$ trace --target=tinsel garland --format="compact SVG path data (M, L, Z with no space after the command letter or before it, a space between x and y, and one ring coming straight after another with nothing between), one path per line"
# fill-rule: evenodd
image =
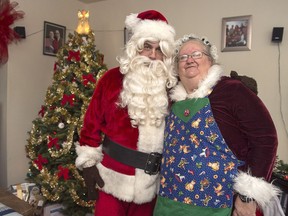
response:
M279 160L278 156L277 155L276 161L273 172L274 172L275 176L276 175L283 180L288 182L288 164L284 163L284 161L283 160Z
M49 172L47 168L43 168L40 175L43 179L43 183L49 185L50 190L47 189L47 187L41 187L41 191L44 196L49 200L54 201L58 201L61 195L65 189L64 187L58 184L58 176L55 172L52 176L50 172ZM75 189L75 184L74 186L72 182L71 188L70 186L69 192L75 203L76 203L81 206L86 207L93 207L95 203L94 201L85 201L80 198ZM73 175L77 181L81 182L83 187L85 186L84 181L84 179L79 174L76 167L73 165L68 165L67 167Z
M28 144L26 147L27 156L31 159L31 165L27 175L35 182L40 185L43 196L48 200L55 202L61 202L65 205L63 198L64 195L66 199L69 195L77 205L90 208L94 206L94 202L86 200L85 183L79 170L75 167L74 160L76 156L74 141L76 143L82 127L85 114L95 88L99 79L108 70L103 63L103 56L94 50L94 33L91 31L88 35L84 36L76 33L70 34L67 43L56 53L57 61L54 65L53 84L48 87L44 103L39 112L40 117L35 119L32 123L32 128L29 133Z

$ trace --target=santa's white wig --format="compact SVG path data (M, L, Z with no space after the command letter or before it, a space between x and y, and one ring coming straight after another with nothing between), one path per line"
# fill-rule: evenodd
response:
M118 62L120 63L120 67L121 73L126 74L132 69L130 67L132 63L133 65L133 59L138 56L140 52L144 49L144 43L148 41L153 42L159 42L159 45L161 50L163 54L163 66L166 72L167 78L167 88L169 88L173 87L176 83L177 79L176 78L176 74L174 68L175 48L175 44L173 43L169 43L169 41L165 40L159 40L158 38L152 37L138 38L140 39L136 40L132 37L128 42L126 45L125 50L123 56L117 58Z
M152 11L153 16L151 15L151 11L149 11L150 18L148 19L143 19L144 15L140 15L131 14L126 19L126 27L132 32L132 36L125 46L124 54L116 59L120 62L120 72L125 75L123 83L123 89L120 95L119 105L123 108L127 106L132 125L136 126L145 124L149 117L149 123L156 126L161 124L168 110L168 102L167 89L171 88L176 85L177 81L174 65L175 41L174 42L175 33L174 29L163 20L158 20L150 19L152 17L159 16L158 12ZM147 41L152 42L158 42L163 55L163 61L157 60L152 60L145 56L139 55Z

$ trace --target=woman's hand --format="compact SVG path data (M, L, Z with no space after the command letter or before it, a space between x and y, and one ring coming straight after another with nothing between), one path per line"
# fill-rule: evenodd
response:
M248 203L243 202L239 197L240 196L237 196L235 202L234 210L232 214L232 216L256 216L256 210L257 206L255 201L252 201Z

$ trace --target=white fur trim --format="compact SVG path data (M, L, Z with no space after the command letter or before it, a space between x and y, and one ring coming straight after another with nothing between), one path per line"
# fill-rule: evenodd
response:
M188 94L187 93L182 83L183 82L179 82L171 91L170 97L172 101L181 101L186 99Z
M125 25L128 30L130 30L134 29L136 25L140 22L141 18L140 20L137 16L139 15L137 14L133 14L133 13L129 15L128 15L125 20Z
M263 215L266 216L285 216L285 213L284 213L278 197L273 197L273 199L268 203L270 204L266 205L262 211L263 211Z
M104 187L101 189L105 192L111 194L121 200L128 202L134 202L140 204L148 202L152 200L156 195L158 189L159 179L159 175L149 175L145 173L143 169L135 169L135 176L131 176L119 173L107 168L101 164L97 164L99 172L105 183ZM146 153L155 152L162 153L163 149L164 129L165 123L164 119L162 123L159 127L151 126L148 121L145 125L139 126L138 150Z
M154 20L144 19L144 20L137 17L139 15L137 14L131 14L126 17L125 21L125 25L128 30L132 31L133 34L131 39L137 40L138 42L139 38L144 38L151 37L160 41L161 40L166 40L169 42L174 44L175 34L176 34L174 28L165 22L161 20Z
M100 163L96 165L103 180L105 184L102 190L109 194L111 194L119 199L127 202L131 202L133 201L134 193L134 188L135 176L131 176L120 173L117 172L111 169L107 168Z
M102 150L102 146L98 147L82 146L80 146L78 142L76 144L75 142L76 148L76 152L78 156L75 161L75 164L78 169L82 170L83 168L90 167L98 163L102 160L103 156Z
M145 125L140 125L138 126L139 132L138 142L137 146L139 151L148 152L148 153L153 152L155 152L162 153L163 149L164 131L165 123L165 122L164 118L160 126L156 127L155 125L150 125L148 120Z
M175 31L173 27L162 21L148 20L142 20L134 27L133 32L131 39L132 40L137 41L141 38L152 38L159 41L165 40L166 41L174 46L175 36Z
M198 87L193 93L189 94L188 95L182 83L180 81L178 84L171 92L170 98L174 101L179 101L184 100L187 98L202 98L210 94L210 93L212 89L220 79L223 73L223 69L221 66L217 65L213 65L208 71L208 73L206 77L199 83Z
M135 178L135 192L134 202L139 204L151 201L156 195L157 191L157 183L160 182L159 175L149 175L144 172L144 170L140 169L136 169Z
M151 153L149 152L154 152L163 153L164 132L165 123L164 119L162 123L159 127L151 126L148 121L145 125L139 126L138 150L141 151ZM145 202L150 201L154 198L157 192L158 188L159 179L159 175L149 175L144 172L144 170L136 169L135 178L135 194L134 203L141 203Z
M121 200L128 202L133 202L139 204L150 202L156 195L157 182L159 182L159 175L147 175L144 171L140 169L136 169L136 174L137 175L133 176L122 174L107 168L100 163L96 165L102 178L105 183L104 187L100 190L106 191L105 192L114 196Z
M251 198L255 199L255 200L261 209L262 209L270 202L272 198L280 194L280 189L272 184L266 181L261 178L254 177L248 174L243 172L239 172L237 176L235 177L234 181L235 183L233 187L236 192Z

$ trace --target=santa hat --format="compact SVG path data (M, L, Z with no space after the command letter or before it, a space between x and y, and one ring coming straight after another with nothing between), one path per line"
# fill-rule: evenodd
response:
M138 14L131 14L126 17L125 24L127 30L132 32L132 39L136 40L140 38L152 37L160 41L161 40L165 40L169 42L170 43L174 43L175 31L173 27L169 25L167 20L160 12L153 10L149 10Z

